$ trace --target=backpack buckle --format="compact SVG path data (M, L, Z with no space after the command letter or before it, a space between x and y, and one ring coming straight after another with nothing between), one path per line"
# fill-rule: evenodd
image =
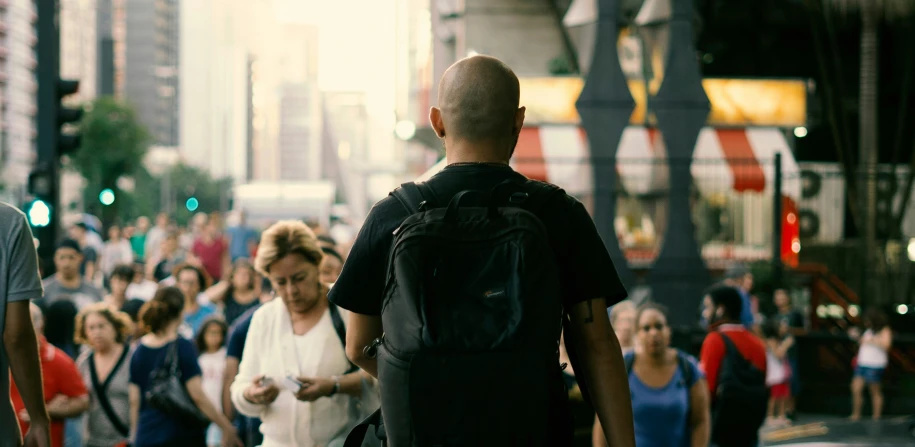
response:
M516 204L522 204L528 199L529 195L525 192L517 192L509 195L509 203Z

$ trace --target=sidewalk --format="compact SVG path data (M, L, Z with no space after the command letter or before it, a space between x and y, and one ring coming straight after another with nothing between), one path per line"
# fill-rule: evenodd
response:
M831 416L804 415L799 418L792 427L761 430L762 446L788 446L827 447L851 446L886 447L915 446L915 438L908 428L913 420L909 417L890 417L880 421L864 420L850 423L847 419Z

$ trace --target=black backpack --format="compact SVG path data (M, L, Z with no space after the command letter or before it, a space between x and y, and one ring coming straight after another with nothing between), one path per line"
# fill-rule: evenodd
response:
M738 350L729 337L722 332L718 332L727 348L719 369L714 407L712 409L712 425L711 442L717 445L733 447L755 446L758 438L758 432L766 417L769 393L765 380L765 373L747 360Z
M508 181L487 192L463 191L454 196L446 208L436 208L433 192L424 184L408 183L391 193L412 213L394 233L381 314L385 334L366 349L367 356L377 356L384 430L391 447L544 445L552 396L564 394L558 348L563 315L559 271L544 224L535 215L546 201L562 189L542 182L521 179ZM375 414L351 434L365 434L365 424L380 422ZM482 197L474 206L466 206L474 194Z

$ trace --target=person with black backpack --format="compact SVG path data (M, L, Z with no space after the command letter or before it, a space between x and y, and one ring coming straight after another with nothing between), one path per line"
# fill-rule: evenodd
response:
M759 431L765 420L768 406L769 392L766 382L767 357L765 345L762 340L739 322L743 303L739 291L732 286L719 286L710 290L704 298L703 319L709 322L709 333L703 343L700 354L700 365L705 373L712 401L712 420L711 445L721 447L756 447L759 443Z
M634 447L632 412L622 353L605 309L628 296L585 206L554 185L528 179L508 166L524 120L518 79L507 65L492 57L476 56L461 60L448 69L441 80L437 107L430 111L431 126L444 142L448 166L424 183L402 185L370 211L329 299L350 312L346 350L350 360L380 380L381 412L368 419L352 433L347 445L356 445L370 425L384 425L375 432L386 436L389 447L430 446L570 446L572 429L558 346L562 330L584 395L594 406L611 446Z

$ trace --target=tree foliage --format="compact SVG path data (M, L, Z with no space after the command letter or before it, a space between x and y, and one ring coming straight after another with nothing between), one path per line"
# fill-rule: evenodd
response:
M133 177L143 170L143 159L147 150L149 141L149 133L139 121L134 109L128 105L111 97L103 97L95 100L85 106L85 112L78 128L82 138L80 147L70 158L69 167L77 171L87 182L83 194L87 211L101 216L103 221L109 222L120 214L119 209L127 200L119 200L125 194L117 189L118 179L122 177ZM112 206L104 207L99 203L98 195L105 188L113 189L118 198Z

